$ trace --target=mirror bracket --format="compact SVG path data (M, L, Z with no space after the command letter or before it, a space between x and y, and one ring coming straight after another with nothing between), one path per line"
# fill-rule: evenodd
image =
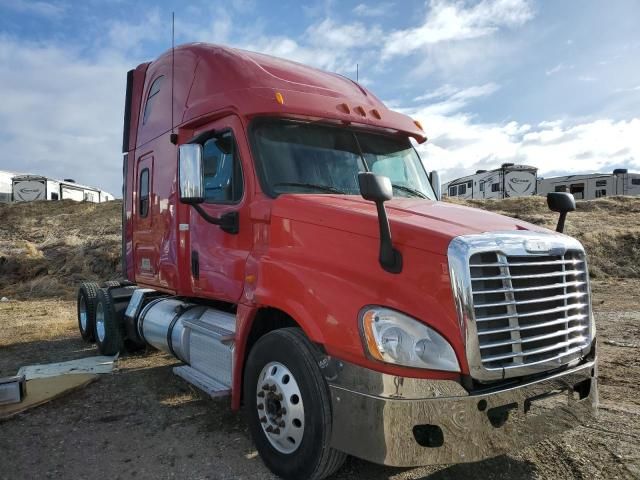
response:
M225 233L235 234L239 234L239 215L237 211L228 212L223 214L219 217L213 217L206 212L200 204L192 204L193 208L209 223L219 226Z
M550 210L560 213L560 216L555 230L560 233L563 233L567 214L570 211L574 211L576 207L575 199L572 194L564 192L552 192L547 194L547 203Z
M384 204L384 202L392 198L392 187L389 178L376 175L371 172L362 172L358 174L358 180L361 194L364 199L372 201L376 204L379 226L380 242L379 259L379 263L385 271L396 274L401 272L403 264L401 253L393 246L389 222Z

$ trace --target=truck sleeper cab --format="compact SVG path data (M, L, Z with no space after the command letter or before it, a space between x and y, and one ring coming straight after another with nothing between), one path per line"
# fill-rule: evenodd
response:
M287 479L322 479L337 471L347 454L387 465L404 466L475 461L524 446L585 421L597 406L596 344L585 252L577 240L521 221L440 201L438 174L427 173L412 143L427 141L420 123L388 109L369 90L346 78L269 56L206 44L189 44L140 66L128 73L124 131L123 280L100 285L85 282L78 291L78 322L81 335L106 354L152 346L171 354L182 362L173 372L213 396L230 395L233 410L244 405L251 434L264 463L276 474Z

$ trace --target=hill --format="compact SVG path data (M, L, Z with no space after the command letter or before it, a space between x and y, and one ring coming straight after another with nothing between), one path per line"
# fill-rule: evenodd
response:
M9 204L0 204L0 296L19 299L52 297L73 298L79 281L87 280L102 281L119 277L121 241L121 201L98 204L62 201ZM605 199L578 202L578 210L569 214L566 233L576 237L584 244L589 255L592 278L640 278L640 198L626 197L614 197ZM527 197L518 199L496 200L450 201L488 210L554 229L558 214L548 211L543 197Z

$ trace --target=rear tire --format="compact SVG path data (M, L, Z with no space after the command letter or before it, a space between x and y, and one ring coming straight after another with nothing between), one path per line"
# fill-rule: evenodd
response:
M95 318L95 307L99 285L94 282L83 282L80 286L77 296L77 308L78 326L82 339L88 342L94 342L95 340L94 332Z
M273 473L286 480L321 480L339 470L347 455L330 447L332 419L329 388L318 366L313 345L298 328L286 328L273 331L260 338L250 351L244 373L244 394L248 424L256 447L264 463Z
M96 343L101 354L110 356L118 353L123 350L123 333L120 319L114 303L110 297L108 289L102 288L98 290L96 301L95 312L94 334Z

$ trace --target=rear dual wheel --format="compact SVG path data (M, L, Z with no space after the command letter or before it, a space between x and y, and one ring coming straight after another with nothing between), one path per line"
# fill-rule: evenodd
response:
M257 341L250 352L245 370L244 391L249 427L257 449L266 466L277 475L287 480L320 480L334 473L344 462L346 455L330 447L332 418L331 414L329 389L317 363L313 345L298 328L285 328L268 333Z
M96 282L83 282L78 290L77 301L77 308L78 326L82 339L88 342L93 342L95 339L94 333L95 317L95 307L99 286Z
M94 337L99 350L102 355L114 355L123 350L124 344L122 327L119 316L114 303L110 296L107 288L98 289L95 305Z

